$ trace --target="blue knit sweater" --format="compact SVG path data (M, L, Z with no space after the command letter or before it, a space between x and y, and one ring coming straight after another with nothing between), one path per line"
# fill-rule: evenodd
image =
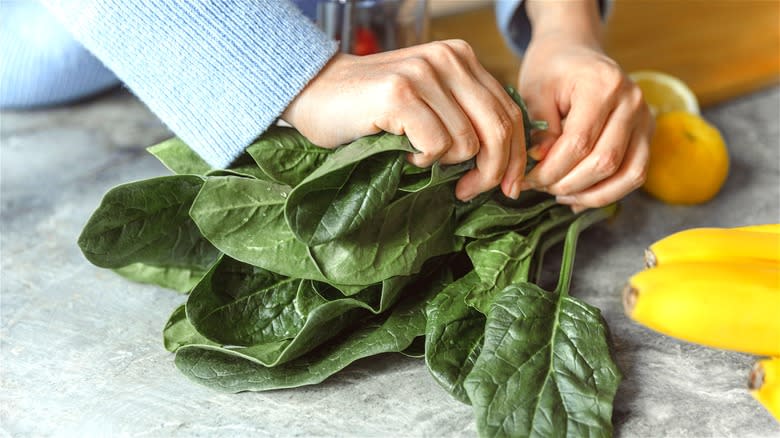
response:
M64 103L90 95L122 82L134 93L168 126L214 167L225 167L276 120L293 98L336 52L338 43L327 39L301 11L312 13L315 0L187 0L40 0L42 5L32 0L0 0L0 105L4 108L25 108ZM530 33L520 0L501 0L496 7L498 24L518 53L526 46Z

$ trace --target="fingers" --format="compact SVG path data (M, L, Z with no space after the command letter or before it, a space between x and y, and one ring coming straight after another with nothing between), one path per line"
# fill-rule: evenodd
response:
M529 155L535 160L540 161L544 159L561 133L561 123L559 111L557 107L554 91L552 88L548 90L541 89L541 86L536 86L524 92L524 96L531 96L526 102L531 120L542 120L548 123L548 127L546 130L534 132L532 138L532 144L527 146Z
M432 43L360 60L364 65L374 58L380 64L366 70L366 77L383 77L386 85L376 98L381 98L378 110L374 109L369 117L373 120L373 128L399 134L406 134L419 153L410 155L409 161L418 166L426 167L438 161L444 164L455 164L475 157L476 167L465 174L456 186L456 196L462 200L470 199L501 184L504 194L515 197L519 195L518 181L522 177L525 165L525 147L521 112L502 87L479 63L469 45L461 40Z
M519 183L524 173L525 163L525 144L522 115L521 111L498 81L481 66L468 43L458 40L449 40L442 43L451 50L446 55L456 54L465 64L467 78L453 77L458 81L451 84L454 94L468 115L480 140L480 148L476 158L476 167L462 177L456 188L456 196L463 200L468 200L480 193L493 188L500 184L503 192L508 196L516 198L520 193Z
M470 120L452 94L443 84L435 67L427 60L422 57L407 59L402 66L410 80L418 84L419 97L423 100L439 120L439 124L446 130L449 141L439 145L431 145L419 142L415 143L413 138L409 140L424 153L415 155L411 162L419 167L427 167L438 161L444 164L453 164L463 162L475 156L479 149L479 140ZM398 114L405 119L411 119L418 115L417 114ZM416 125L416 121L410 120L409 123Z
M557 195L565 195L580 192L615 174L620 167L633 132L637 128L637 124L643 121L642 129L646 124L645 120L649 117L649 113L643 113L644 106L640 97L623 100L609 117L603 130L592 152L559 181L547 187L549 193Z
M448 130L438 115L424 100L412 81L404 76L397 75L390 78L388 86L391 91L387 93L387 99L391 110L375 123L379 129L397 135L407 135L413 146L421 152L409 155L409 161L419 167L428 167L453 146L453 139Z
M582 160L591 153L595 142L599 137L609 114L615 106L616 95L612 92L607 92L603 90L589 89L589 85L585 85L580 91L575 90L571 100L571 109L562 125L562 133L553 144L542 161L537 164L527 177L528 184L536 188L545 188L559 181L566 175Z
M559 203L571 205L575 211L580 211L586 207L600 207L620 199L629 193L638 188L644 183L647 170L649 151L649 140L652 129L652 119L633 131L623 162L617 172L610 177L578 193L570 195L562 195L555 197Z

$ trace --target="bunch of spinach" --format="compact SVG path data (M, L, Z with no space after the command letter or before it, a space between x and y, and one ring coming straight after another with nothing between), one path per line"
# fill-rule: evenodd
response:
M186 303L175 310L164 328L164 346L175 354L175 364L185 376L207 386L232 392L287 388L319 383L358 359L391 351L424 358L433 378L455 398L473 406L481 436L567 435L611 435L611 404L621 376L609 354L606 325L598 310L568 295L575 243L580 230L614 213L614 206L577 215L542 193L526 192L516 202L492 191L467 204L454 199L454 183L473 163L419 169L406 163L405 154L415 151L406 137L386 133L365 137L332 151L316 147L291 128L271 128L230 169L213 169L179 139L172 139L148 149L175 175L124 184L109 191L85 227L78 242L88 260L128 278L189 293ZM537 286L546 250L564 239L565 243L558 287L550 293ZM524 110L528 136L532 126L518 95L512 94Z

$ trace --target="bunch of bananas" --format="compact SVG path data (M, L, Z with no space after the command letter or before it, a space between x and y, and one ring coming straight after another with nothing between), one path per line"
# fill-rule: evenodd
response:
M651 245L644 256L648 268L631 277L623 293L624 306L628 316L637 322L666 335L707 346L771 357L757 363L750 375L749 386L753 395L780 421L780 223L733 228L695 228L675 233Z

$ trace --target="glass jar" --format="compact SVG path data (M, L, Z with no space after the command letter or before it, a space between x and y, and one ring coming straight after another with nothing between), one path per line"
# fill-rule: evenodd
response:
M341 41L341 52L364 55L401 48L422 43L427 40L428 23L427 0L320 0L317 5L317 24L329 37Z

